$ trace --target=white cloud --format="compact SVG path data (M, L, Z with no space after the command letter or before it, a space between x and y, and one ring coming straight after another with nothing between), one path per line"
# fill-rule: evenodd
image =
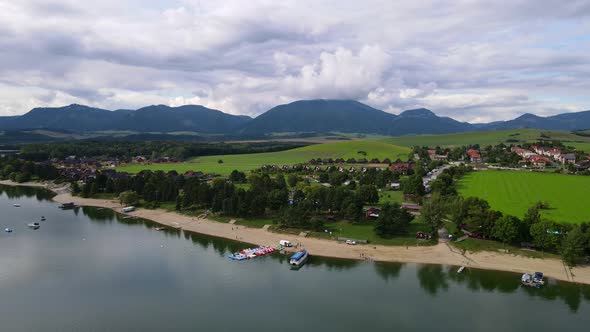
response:
M395 114L407 108L427 107L438 113L470 121L505 119L526 112L545 114L590 109L587 92L590 87L590 39L590 6L587 1L516 1L499 4L480 1L392 1L387 0L349 1L308 1L230 0L222 2L197 0L103 1L85 4L72 0L0 0L0 115L21 114L36 106L53 106L75 102L111 109L137 107L158 103L174 105L196 103L236 114L256 115L279 103L312 98L345 98L356 99Z

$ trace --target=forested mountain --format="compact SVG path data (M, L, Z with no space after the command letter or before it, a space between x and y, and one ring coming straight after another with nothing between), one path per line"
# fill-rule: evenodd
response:
M563 114L547 117L525 114L509 121L498 121L486 124L471 124L457 121L448 117L439 117L431 111L423 108L405 111L398 115L379 110L354 100L302 100L274 107L266 112L253 119L246 116L238 116L196 105L173 107L162 105L155 105L133 110L118 110L112 111L75 104L63 107L51 108L36 108L21 116L0 117L0 130L9 131L42 129L78 132L114 131L154 132L165 133L184 131L202 134L215 134L232 135L238 137L257 137L273 133L321 133L336 132L378 134L396 136L424 134L439 134L472 131L529 128L555 130L577 130L590 128L590 111Z
M230 133L252 119L244 116L235 116L201 106L191 105L176 107L171 107L163 105L148 106L137 110L121 110L111 111L74 104L69 106L54 108L36 108L19 117L0 117L0 129L48 129L67 130L83 132L92 131L117 130L130 130L144 132L156 131L161 132L188 131L203 133Z
M328 132L385 133L391 126L397 115L384 112L353 100L304 100L277 106L262 114L242 127L242 133L255 133L304 132Z

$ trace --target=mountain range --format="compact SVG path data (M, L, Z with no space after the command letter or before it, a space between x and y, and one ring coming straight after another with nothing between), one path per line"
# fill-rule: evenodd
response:
M547 117L525 114L509 121L500 121L484 124L473 124L439 116L427 109L422 108L405 111L397 115L379 110L354 100L302 100L287 104L276 106L255 118L230 114L196 105L173 107L162 105L153 105L134 110L118 110L112 111L75 104L63 107L51 108L36 108L21 116L0 117L0 130L66 130L76 132L117 131L154 132L194 132L204 134L247 135L264 135L272 133L304 133L315 132L319 133L336 132L381 134L395 136L425 134L438 134L474 131L528 128L551 130L578 130L590 128L590 111L567 113Z

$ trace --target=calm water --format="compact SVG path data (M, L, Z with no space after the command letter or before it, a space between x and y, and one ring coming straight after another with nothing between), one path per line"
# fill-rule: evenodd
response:
M552 281L543 290L525 289L518 286L519 274L471 270L459 276L453 267L405 264L378 264L314 258L300 271L290 271L285 257L279 255L243 262L230 261L225 255L245 246L231 241L180 232L157 232L149 222L121 220L112 211L89 208L61 211L44 192L32 189L0 187L0 331L316 331L390 331L433 330L505 331L586 330L590 324L590 288ZM39 220L41 216L47 217L39 230L28 230L26 223ZM2 232L6 226L14 229L12 234ZM21 203L21 208L12 207L13 203Z

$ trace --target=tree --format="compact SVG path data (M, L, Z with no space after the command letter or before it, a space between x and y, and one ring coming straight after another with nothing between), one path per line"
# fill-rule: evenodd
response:
M375 224L375 233L379 236L385 238L390 238L398 234L405 234L410 223L413 219L412 215L404 209L403 210L397 202L393 204L387 204L382 207L379 217Z
M229 180L235 183L245 183L247 180L245 173L237 170L233 170L230 175L229 178Z
M288 203L289 194L288 194L287 190L283 189L282 190L276 189L270 192L268 196L268 205L271 210L279 210L280 208Z
M292 173L288 175L287 180L288 185L292 188L296 186L299 179L297 175Z
M436 234L437 230L441 228L443 224L443 220L445 216L445 202L442 197L439 193L433 193L430 199L428 199L423 202L423 206L421 210L421 214L424 219L430 226L432 234Z
M532 239L534 245L539 248L543 250L551 250L555 249L558 245L559 241L559 233L555 233L556 231L559 232L556 224L550 221L545 220L538 223L533 224L530 228L530 232Z
M404 194L411 194L421 196L425 195L425 189L423 183L422 176L417 173L402 180L401 185Z
M580 226L575 226L567 235L564 239L560 250L561 256L564 262L571 266L575 266L581 259L584 255L584 252L590 243L588 234L584 232Z
M494 225L492 231L493 237L501 241L505 244L512 242L517 238L519 230L520 220L516 217L508 215L504 215L504 216L497 220Z
M119 200L122 205L137 205L139 202L139 198L138 194L134 191L123 191L119 196Z
M362 201L366 203L377 203L379 200L379 195L377 189L374 185L362 185L358 190L357 194Z

